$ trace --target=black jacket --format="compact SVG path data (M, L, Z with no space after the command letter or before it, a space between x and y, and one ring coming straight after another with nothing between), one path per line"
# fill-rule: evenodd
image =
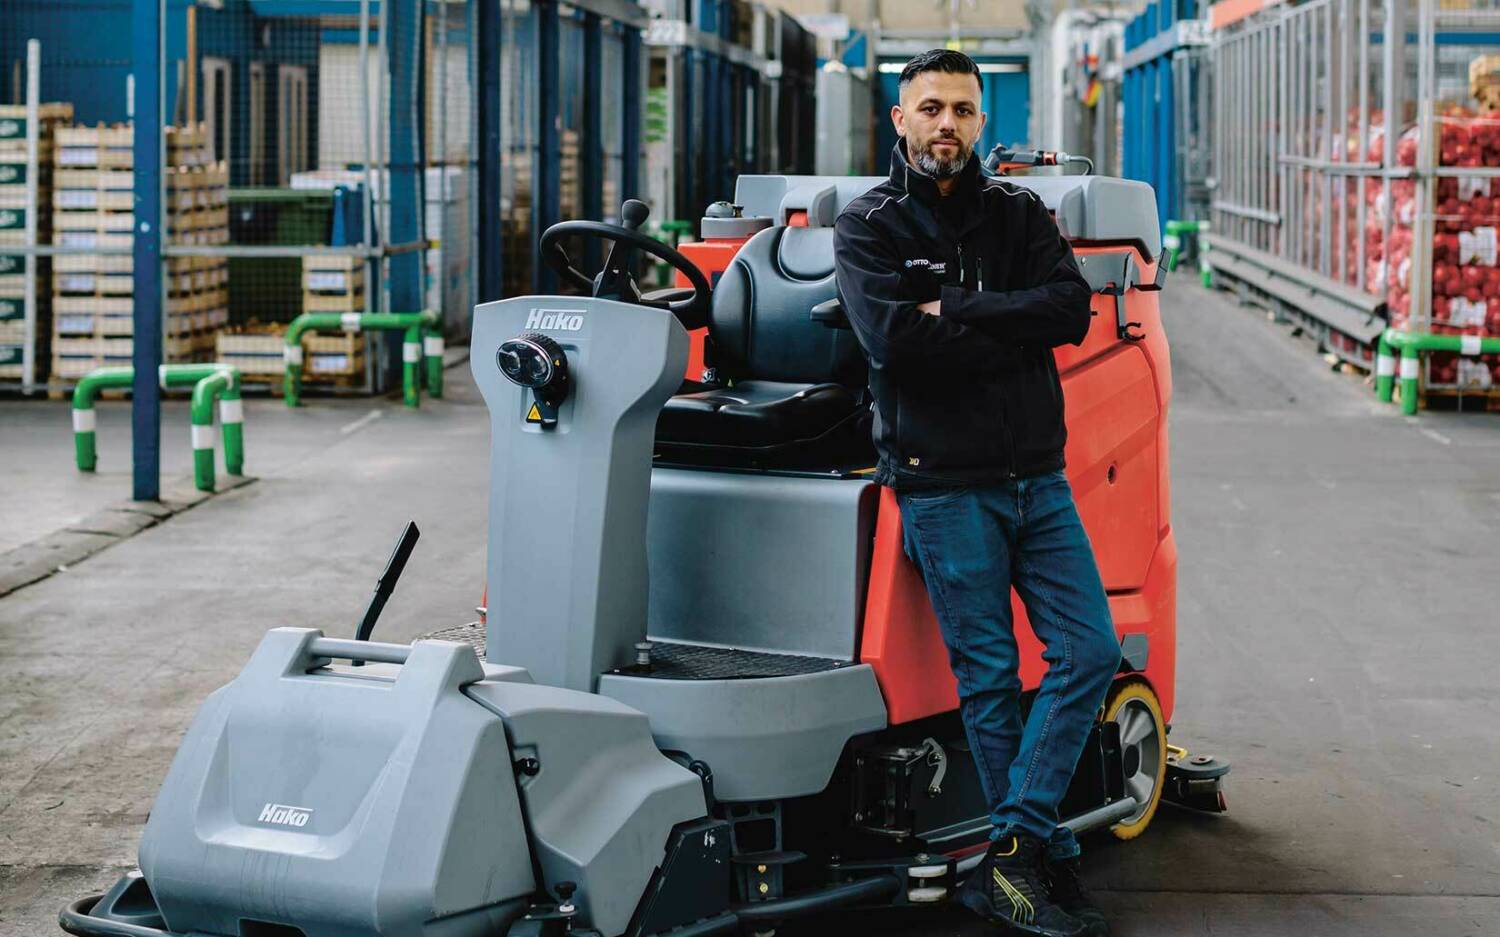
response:
M949 210L937 210L941 198L934 180L907 164L903 142L893 150L891 178L851 203L835 222L835 258L841 303L870 364L869 382L877 408L873 434L880 456L877 481L901 490L967 485L1036 475L1061 468L1066 435L1062 392L1052 348L1063 343L1081 344L1089 328L1091 292L1052 216L1032 191L980 174L978 156L971 158L950 198L960 201ZM928 316L915 308L919 303L941 299L941 316Z

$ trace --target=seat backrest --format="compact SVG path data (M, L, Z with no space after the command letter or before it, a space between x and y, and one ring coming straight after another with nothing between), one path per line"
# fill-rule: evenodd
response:
M713 341L714 363L725 377L803 383L837 383L861 389L865 384L864 359L852 331L832 328L811 320L811 308L836 296L832 227L777 227L759 232L742 247L714 290L709 328Z

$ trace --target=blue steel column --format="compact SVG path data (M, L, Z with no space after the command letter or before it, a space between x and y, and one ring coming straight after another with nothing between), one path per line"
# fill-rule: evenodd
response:
M387 244L398 245L410 243L420 238L423 214L422 121L414 118L421 113L425 3L421 0L384 0L390 5L386 21L390 34L386 45L389 80L389 111L387 121L389 140L389 229L386 234ZM422 283L424 253L408 251L388 258L391 312L416 312L424 307ZM401 341L391 341L385 359L387 374L399 374L403 369Z
M134 80L134 119L133 160L134 169L133 308L133 353L132 424L133 498L147 502L159 498L160 444L160 392L158 374L162 359L162 191L163 133L162 71L164 60L164 0L134 0L132 12L132 72Z
M627 27L623 29L622 98L621 145L623 149L621 199L641 196L640 165L642 112L641 79L642 38L639 29Z
M600 16L586 12L583 17L583 49L584 59L582 128L580 144L580 181L582 189L580 196L582 214L585 219L602 220L606 211L615 212L619 206L603 206L605 155L603 123L604 90L602 52L602 28ZM585 245L586 272L591 274L602 265L601 240L590 238Z
M557 0L537 0L534 8L536 17L537 101L537 150L532 167L532 271L533 293L550 294L557 292L555 273L543 262L539 244L540 236L560 219L560 121L561 117L560 82L560 20Z
M488 302L502 299L503 267L503 230L501 222L502 176L501 150L502 142L501 117L501 0L479 0L469 6L472 46L475 50L475 86L479 89L478 111L477 196L478 302Z

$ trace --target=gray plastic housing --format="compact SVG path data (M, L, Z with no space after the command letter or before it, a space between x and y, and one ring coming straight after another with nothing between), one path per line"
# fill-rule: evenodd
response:
M331 671L327 655L355 642L327 641L314 629L281 628L270 630L236 679L210 696L192 721L149 816L138 859L168 928L177 933L240 935L245 921L294 926L308 937L476 937L500 932L521 912L535 884L504 725L499 717L466 698L459 688L482 679L485 673L470 646L433 640L406 647L364 644L383 661L402 664L398 671Z
M650 637L845 660L855 659L872 538L877 487L868 481L793 477L657 468L654 473L647 537L650 566Z
M655 427L660 408L680 385L687 363L688 333L669 311L593 298L537 296L484 304L475 308L471 369L491 416L487 652L490 657L527 668L538 683L591 692L598 674L633 662L635 645L646 637L648 567L644 543ZM501 343L528 331L540 331L558 342L568 356L574 389L560 407L557 427L548 429L525 421L532 393L506 379L495 361Z
M530 825L533 847L548 890L565 880L578 884L574 899L582 923L612 937L624 932L656 866L663 861L669 833L677 823L705 816L707 808L700 778L663 755L654 744L646 715L605 696L529 684L485 682L467 687L469 697L504 720L515 759L536 758L538 773L518 777L522 800Z
M886 728L887 710L872 668L864 663L831 670L795 676L728 680L674 680L622 675L604 675L599 691L647 714L658 745L665 750L680 751L705 762L713 769L715 798L726 801L770 800L815 794L827 787L845 745L854 736Z
M1161 234L1154 190L1146 183L1112 177L1069 175L1006 176L1006 181L1036 193L1055 216L1064 235L1075 241L1136 242L1153 259L1161 253ZM819 198L831 201L835 214L868 190L886 181L884 176L851 177L760 175L743 175L737 180L735 202L744 207L744 214L783 218L783 204L789 198L800 207L809 202L808 193L820 193Z
M748 238L774 224L770 217L738 217L718 218L705 216L701 220L701 235L706 239L729 239Z
M1063 234L1070 239L1100 242L1137 242L1149 259L1155 259L1161 252L1161 237L1154 190L1145 182L1102 176L1037 175L1011 178L1006 180L1035 192L1054 215Z

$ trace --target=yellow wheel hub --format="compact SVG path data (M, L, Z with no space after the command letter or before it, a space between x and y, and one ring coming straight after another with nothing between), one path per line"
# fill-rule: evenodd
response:
M1149 825L1159 805L1166 781L1167 735L1160 704L1152 688L1143 681L1133 679L1116 682L1106 702L1105 720L1118 723L1120 730L1126 794L1135 798L1139 805L1136 811L1111 828L1111 832L1122 841L1138 837Z

